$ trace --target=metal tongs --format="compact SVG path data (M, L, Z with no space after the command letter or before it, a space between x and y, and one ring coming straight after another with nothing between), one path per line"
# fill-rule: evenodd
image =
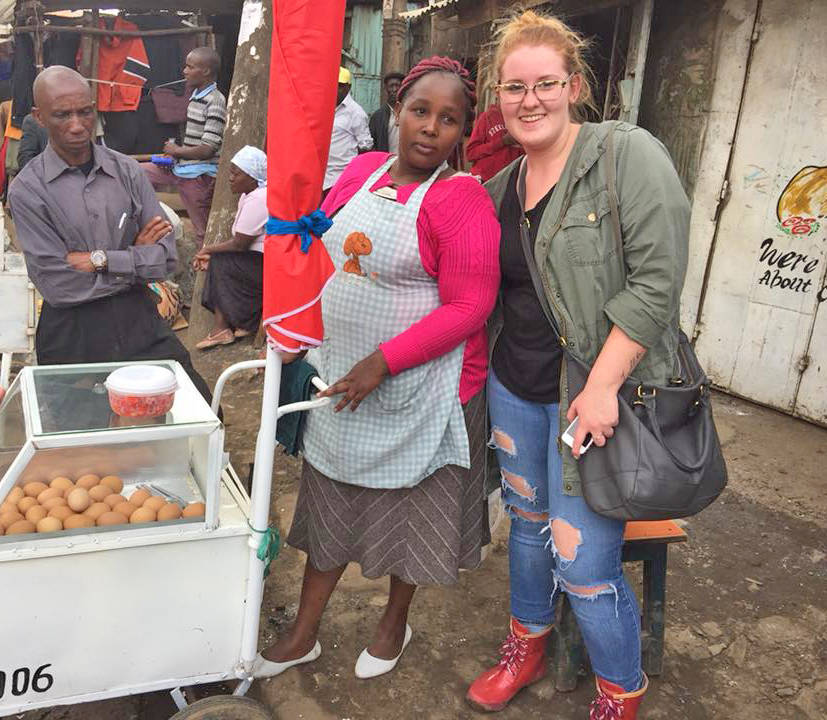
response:
M165 497L169 501L177 503L183 508L187 506L189 503L181 497L170 492L158 486L151 483L136 484L137 489L142 489L153 494L157 494Z

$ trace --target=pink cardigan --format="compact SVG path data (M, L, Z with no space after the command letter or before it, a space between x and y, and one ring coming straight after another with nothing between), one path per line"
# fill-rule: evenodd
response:
M436 181L425 196L417 222L419 250L424 270L437 280L442 305L405 331L380 346L392 375L437 358L466 340L459 389L460 400L464 404L483 388L487 374L488 352L485 323L495 304L500 281L499 264L500 225L488 193L475 178L463 175ZM389 157L388 153L373 152L356 156L327 195L322 208L330 217L351 199L372 173ZM418 184L410 184L397 188L399 202L406 203ZM386 172L370 190L392 185L390 177Z

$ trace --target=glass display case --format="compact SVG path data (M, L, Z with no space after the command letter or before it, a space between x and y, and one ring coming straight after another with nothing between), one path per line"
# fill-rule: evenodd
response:
M222 424L193 385L181 366L174 361L151 361L147 363L118 363L25 367L15 379L0 408L0 504L8 500L14 488L37 490L40 482L50 487L55 478L66 478L73 484L88 475L120 479L122 490L114 480L113 493L128 502L141 490L178 506L186 513L191 505L189 517L154 520L155 524L205 523L209 529L218 525L218 493L224 461ZM111 371L126 365L147 364L163 366L174 373L178 386L171 409L159 418L123 418L112 411L104 382ZM24 536L0 534L0 542L20 541ZM119 530L141 528L140 523L116 524ZM93 502L106 491L89 489ZM112 525L93 529L103 531L114 529ZM90 532L86 527L65 532ZM200 513L198 503L206 504Z
M15 379L0 407L0 581L0 617L15 619L3 625L0 679L0 718L28 710L236 677L244 631L250 570L260 538L251 534L249 498L223 452L224 427L176 362L153 361L173 371L178 386L171 409L162 416L146 419L122 418L112 413L103 382L120 364L25 367ZM154 497L158 510L129 520L117 509L123 503L137 506L136 493L142 493L144 511ZM161 519L161 508L192 506L199 510L190 516ZM88 513L100 505L101 514L93 521ZM26 516L13 532L8 531L25 511ZM71 507L74 492L85 502ZM101 523L105 511L117 522ZM111 627L120 628L114 644Z
M270 519L272 474L278 417L330 404L327 397L278 406L282 357L270 346L265 360L243 361L224 369L216 383L212 407L217 408L229 377L244 370L265 367L251 496L246 492L223 450L224 427L177 363L153 361L174 373L178 388L169 411L149 419L122 418L112 412L104 382L123 363L25 368L16 378L0 407L0 526L7 523L2 513L55 505L86 526L50 532L45 524L35 532L0 533L0 617L14 619L3 626L0 683L0 717L15 716L25 711L198 684L239 680L233 694L244 694L251 684L258 643L265 571L279 551L278 531ZM81 520L86 513L60 507L84 484L108 494L102 503L128 501L144 487L154 495L177 498L180 505L205 502L201 516L105 525ZM106 481L124 486L109 498ZM314 377L317 390L328 387Z

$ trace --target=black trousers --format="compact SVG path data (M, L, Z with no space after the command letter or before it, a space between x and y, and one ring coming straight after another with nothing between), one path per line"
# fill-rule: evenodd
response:
M44 301L36 333L36 348L39 365L138 361L143 360L174 360L180 363L204 398L210 403L212 398L209 386L193 366L188 351L161 318L157 311L151 291L141 284L124 293L99 299L85 304L66 308L53 307Z

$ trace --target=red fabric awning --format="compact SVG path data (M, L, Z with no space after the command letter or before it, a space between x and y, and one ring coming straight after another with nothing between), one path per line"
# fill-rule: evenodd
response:
M270 215L283 221L294 222L318 209L332 132L346 0L273 0L274 23L271 54L267 128L268 166L268 207ZM323 290L335 270L323 244L316 237L306 253L302 252L299 235L267 235L264 246L264 282L263 317L269 343L277 349L295 352L319 345L323 336L320 299Z

